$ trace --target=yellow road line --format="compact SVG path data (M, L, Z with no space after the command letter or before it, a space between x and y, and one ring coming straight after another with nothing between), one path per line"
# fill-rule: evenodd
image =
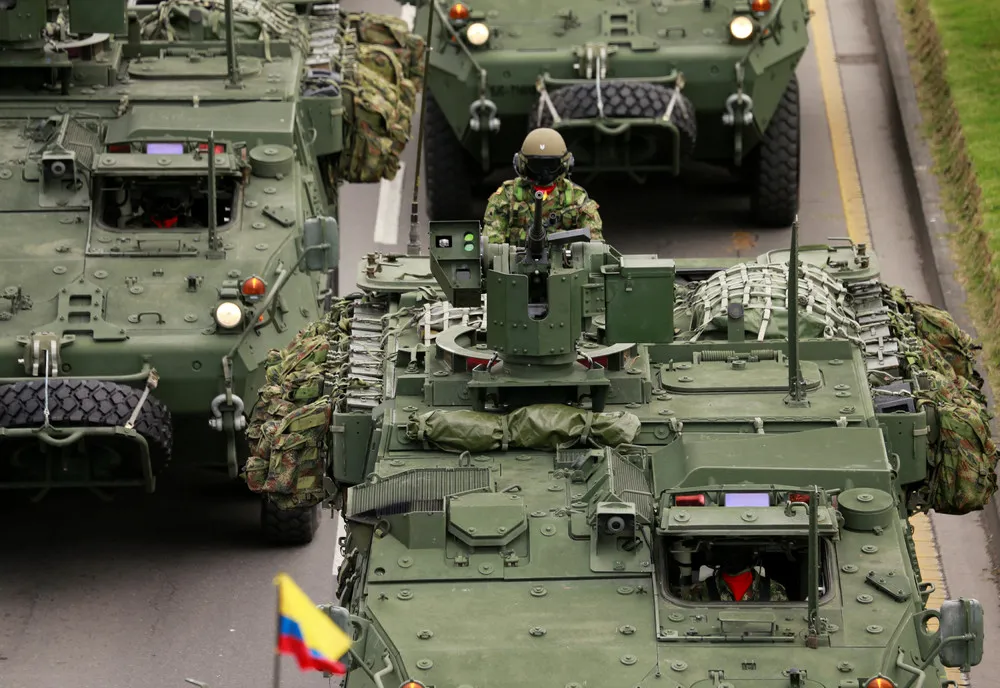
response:
M834 162L848 234L854 242L871 244L871 238L839 70L836 60L826 0L811 0L813 35L812 40L816 53L820 79L830 133ZM948 595L935 537L929 517L923 513L909 519L914 528L913 537L922 580L934 583L935 591L928 599L928 607L938 609ZM968 680L957 669L947 668L945 674L959 686L969 686Z
M812 40L817 57L821 89L823 94L834 159L848 235L856 243L871 244L869 228L842 86L833 46L832 32L825 0L810 0L810 8L814 12L811 22L813 29Z

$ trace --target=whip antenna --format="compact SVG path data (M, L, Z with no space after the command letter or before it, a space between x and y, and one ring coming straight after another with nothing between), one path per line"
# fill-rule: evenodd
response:
M421 248L421 243L417 228L419 220L419 193L423 147L425 132L424 124L429 88L431 43L432 29L435 12L434 0L427 3L428 9L428 24L426 32L424 66L424 76L423 93L421 97L421 104L416 159L416 166L411 205L411 211L409 235L407 250L407 255L419 255Z

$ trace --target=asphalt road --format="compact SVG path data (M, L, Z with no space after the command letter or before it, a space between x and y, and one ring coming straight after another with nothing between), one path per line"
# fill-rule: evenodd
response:
M126 495L107 505L88 494L54 494L38 506L0 506L4 534L0 560L0 688L118 688L183 686L185 677L198 678L216 688L247 688L269 685L275 620L273 574L285 570L316 602L327 599L332 589L331 569L336 527L325 521L312 545L297 549L268 549L257 544L257 500L218 476L195 476L194 486L179 479L164 481L156 496ZM863 241L869 230L889 282L903 285L920 299L934 299L910 210L910 190L905 184L897 124L878 50L877 34L865 0L835 2L812 23L813 32L833 30L833 41L815 41L800 69L803 138L801 231L803 244L851 234ZM606 238L624 252L656 252L663 256L753 255L788 245L788 231L757 232L746 223L747 203L722 185L703 180L656 191L624 185L588 188L601 205ZM357 259L377 245L382 250L405 251L416 149L412 144L398 184L347 187L343 193L341 291L351 289ZM951 596L974 596L986 603L989 643L998 638L1000 617L979 517L933 517ZM974 687L987 688L1000 670L1000 657L988 655L973 673ZM285 661L282 687L323 686L322 676L301 673ZM392 211L392 194L398 194L399 228L389 222L376 229L374 211L380 200ZM398 14L400 7L389 0L353 0L354 8ZM854 142L853 149L845 134L848 121ZM836 82L838 62L843 88Z

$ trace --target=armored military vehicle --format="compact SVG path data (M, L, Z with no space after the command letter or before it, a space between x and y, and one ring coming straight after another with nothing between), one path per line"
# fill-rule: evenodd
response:
M788 227L797 212L799 197L799 98L795 70L808 44L808 9L805 0L656 0L643 4L591 1L580 3L429 0L399 0L418 7L416 25L421 34L431 17L427 118L427 195L431 220L463 220L471 216L470 194L494 169L510 170L510 161L528 130L541 126L559 129L576 158L576 180L598 173L627 174L642 183L650 173L680 175L692 160L728 168L740 174L750 195L753 221L764 227Z
M266 351L321 314L332 296L330 275L338 260L338 185L393 177L408 136L423 44L398 18L347 14L330 4L235 0L170 0L158 3L117 0L5 0L0 5L0 212L4 228L0 320L0 487L47 491L54 487L141 487L150 492L171 459L227 468L234 478L246 456L246 415L263 378ZM298 541L311 537L318 510L282 510L267 500L262 508L264 529L273 538Z
M331 316L304 329L284 352L274 352L275 387L305 379L303 399L282 426L266 426L245 474L254 489L304 504L326 499L347 519L335 605L326 610L353 638L347 686L461 686L497 681L516 686L601 686L879 688L946 684L944 668L975 666L984 652L980 602L962 598L925 608L935 584L922 580L908 517L920 510L962 515L982 508L997 490L997 452L973 360L976 346L947 314L880 282L877 256L848 240L798 249L795 224L791 249L772 251L748 262L620 254L582 229L545 235L538 220L523 247L482 244L479 222L431 222L429 256L368 255L358 268L358 292L334 303ZM747 562L748 593L728 588L727 562Z

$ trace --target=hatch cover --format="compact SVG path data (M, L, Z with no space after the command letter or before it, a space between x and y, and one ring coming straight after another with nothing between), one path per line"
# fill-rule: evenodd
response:
M453 497L449 501L449 518L448 529L451 534L470 546L503 546L507 545L526 530L526 509L523 501L519 496L506 493L470 493Z
M705 362L683 369L666 365L660 367L660 376L663 387L671 392L682 393L741 392L782 392L788 390L788 365L784 362L764 360L753 362L742 361L728 362ZM801 361L801 370L807 392L819 389L821 385L821 372L817 363L810 361Z

